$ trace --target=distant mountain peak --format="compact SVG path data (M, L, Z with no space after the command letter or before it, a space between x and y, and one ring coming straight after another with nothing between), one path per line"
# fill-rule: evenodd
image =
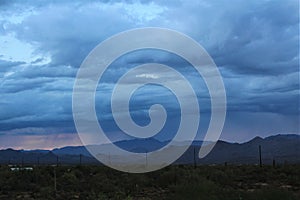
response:
M300 134L290 133L292 134L287 134L279 133L281 134L273 135L269 136L264 139L272 139L276 138L278 139L282 138L289 139L300 139Z
M259 136L257 136L255 137L249 141L241 144L246 144L259 143L265 140L261 137Z
M283 163L287 161L291 163L300 163L300 135L294 134L279 134L264 138L264 139L258 136L247 142L239 144L240 143L232 143L220 140L216 144L212 150L205 158L201 159L197 158L197 162L206 164L225 163L223 162L242 164L240 163L253 164L257 164L258 160L258 146L262 145L262 151L263 163L271 163L275 157L277 163ZM88 151L85 146L65 146L67 147L58 148L51 150L15 150L11 148L0 150L0 163L20 164L21 162L35 164L39 161L44 164L56 164L58 159L61 164L78 164L82 158L82 163L99 163ZM153 139L146 139L144 140L132 140L126 140L115 142L122 148L126 148L140 153L151 152L152 150L168 143ZM202 141L193 141L192 145L187 141L177 141L171 148L180 148L185 145L191 145L188 149L176 163L190 163L194 162L194 155L195 149L198 151L203 143ZM106 152L113 154L109 145L110 144L102 144L101 148Z

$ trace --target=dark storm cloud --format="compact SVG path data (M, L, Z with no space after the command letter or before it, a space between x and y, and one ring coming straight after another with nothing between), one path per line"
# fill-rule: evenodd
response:
M54 4L51 8L44 6L39 9L38 13L32 15L27 18L20 24L8 26L8 31L12 31L16 33L19 39L29 42L35 42L39 43L38 51L49 52L52 57L52 64L63 65L70 65L74 67L79 67L82 61L95 46L104 39L118 32L132 27L131 23L125 18L127 17L123 15L125 11L120 6L114 7L112 5L112 10L103 9L96 5L94 6L89 4L83 5L76 10L76 4L67 5L69 4Z
M46 80L35 78L37 79L20 79L14 80L16 79L10 79L6 81L5 80L3 84L0 85L2 86L0 91L2 92L0 93L16 93L28 90L35 90L35 89L43 87L47 82L52 82L52 80Z
M231 111L263 112L269 112L281 114L285 115L286 114L299 115L299 72L285 74L274 76L257 76L253 75L243 76L229 76L229 78L225 78L225 84L227 96L228 104L228 110Z
M46 91L35 89L29 90L18 91L18 93L6 93L5 98L0 100L0 127L1 131L14 129L19 128L42 127L46 128L55 127L65 127L69 130L69 127L74 128L73 123L71 111L71 92L61 92L57 89L53 91Z
M270 120L274 115L287 116L296 116L287 119L297 121L299 113L299 2L294 0L278 1L270 1L258 0L250 1L234 0L229 3L225 0L201 1L181 1L93 1L1 1L0 8L0 34L7 35L12 35L22 42L32 44L34 48L34 54L41 55L48 55L50 61L40 56L28 62L0 60L0 89L1 93L0 106L0 131L33 127L53 128L67 132L74 131L71 106L72 89L77 70L83 60L97 44L112 35L128 29L149 26L154 26L170 28L186 33L201 44L212 57L218 66L223 77L226 89L229 113L243 112L248 113L270 113ZM181 68L188 72L188 79L192 81L197 80L197 74L185 69L190 68L184 63L167 54L141 52L136 54L129 55L118 61L113 68L107 71L108 77L104 87L98 88L98 92L106 93L102 98L110 98L106 94L112 87L111 82L134 65L150 62L157 62L172 66L177 69ZM150 90L145 90L136 103L135 111L147 112L142 103L147 100ZM198 96L206 100L209 94L199 84ZM13 17L17 18L24 15L24 19L17 21ZM293 131L298 128L292 127Z
M14 67L24 64L26 63L24 62L16 61L12 61L0 60L0 72L5 72L9 70ZM0 57L1 59L1 55Z
M227 26L229 21L231 22L230 27L229 34L224 38L222 43L212 48L210 52L215 58L216 63L242 75L254 74L263 76L270 75L276 75L284 73L289 73L298 71L299 55L299 22L298 1L286 1L284 5L279 1L256 1L253 6L248 9L243 13L238 12L234 13L226 13L220 23L224 21Z
M25 71L21 72L20 72L16 75L20 78L27 78L31 79L44 77L47 78L62 78L67 77L65 78L71 77L75 77L76 73L76 69L74 69L70 66L54 65L43 65L39 66L28 67L29 69Z

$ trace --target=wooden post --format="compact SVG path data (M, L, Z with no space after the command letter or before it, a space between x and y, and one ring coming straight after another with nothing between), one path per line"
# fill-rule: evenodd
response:
M82 164L82 154L80 154L80 167Z
M56 169L57 168L53 167L54 171L54 187L55 199L57 195L57 186L56 173Z
M261 145L259 145L259 155L260 163L260 167L262 167L262 163L261 150Z
M109 161L109 165L111 165L111 156L109 151L108 157Z
M147 170L148 163L148 159L147 155L148 151L146 149L146 168Z
M196 150L194 146L194 167L195 169L197 165L196 160Z

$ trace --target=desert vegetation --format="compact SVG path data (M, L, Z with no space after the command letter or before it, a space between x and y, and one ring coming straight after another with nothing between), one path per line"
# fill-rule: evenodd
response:
M158 171L144 174L130 174L117 171L104 166L36 166L31 170L26 170L12 171L10 166L4 165L0 167L0 199L75 199L140 199L238 199L273 199L300 199L300 165L265 166L261 167L253 165L229 165L203 166L179 165L171 166Z

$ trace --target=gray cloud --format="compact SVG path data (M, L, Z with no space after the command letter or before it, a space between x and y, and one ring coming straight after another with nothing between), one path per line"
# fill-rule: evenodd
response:
M23 64L25 64L25 62L16 61L12 61L0 60L0 72L5 72L13 68L14 67L19 66Z
M13 35L20 41L33 45L35 55L49 55L50 63L42 64L46 59L39 57L29 62L4 60L0 60L0 90L1 94L0 107L0 130L5 131L18 128L39 127L48 128L52 127L69 132L74 131L71 109L71 95L74 79L78 68L83 60L97 44L112 35L128 29L149 26L154 26L170 28L186 33L205 47L218 66L223 77L227 93L229 113L252 113L256 118L258 113L270 113L266 117L273 119L275 115L286 116L285 123L290 125L299 118L299 2L294 0L280 1L269 1L261 0L249 1L233 0L230 4L225 0L201 1L181 1L84 1L21 1L1 1L0 8L0 34ZM98 88L98 92L109 92L111 82L134 65L150 62L157 62L166 64L187 72L189 80L195 83L201 90L198 95L206 100L208 95L195 75L184 62L167 54L142 52L136 54L132 54L119 60L114 66L120 66L107 71L106 88ZM144 110L142 104L148 96L147 89L144 96L139 99L134 110ZM229 114L233 117L227 121L233 122L238 114ZM291 130L299 127L294 126Z

